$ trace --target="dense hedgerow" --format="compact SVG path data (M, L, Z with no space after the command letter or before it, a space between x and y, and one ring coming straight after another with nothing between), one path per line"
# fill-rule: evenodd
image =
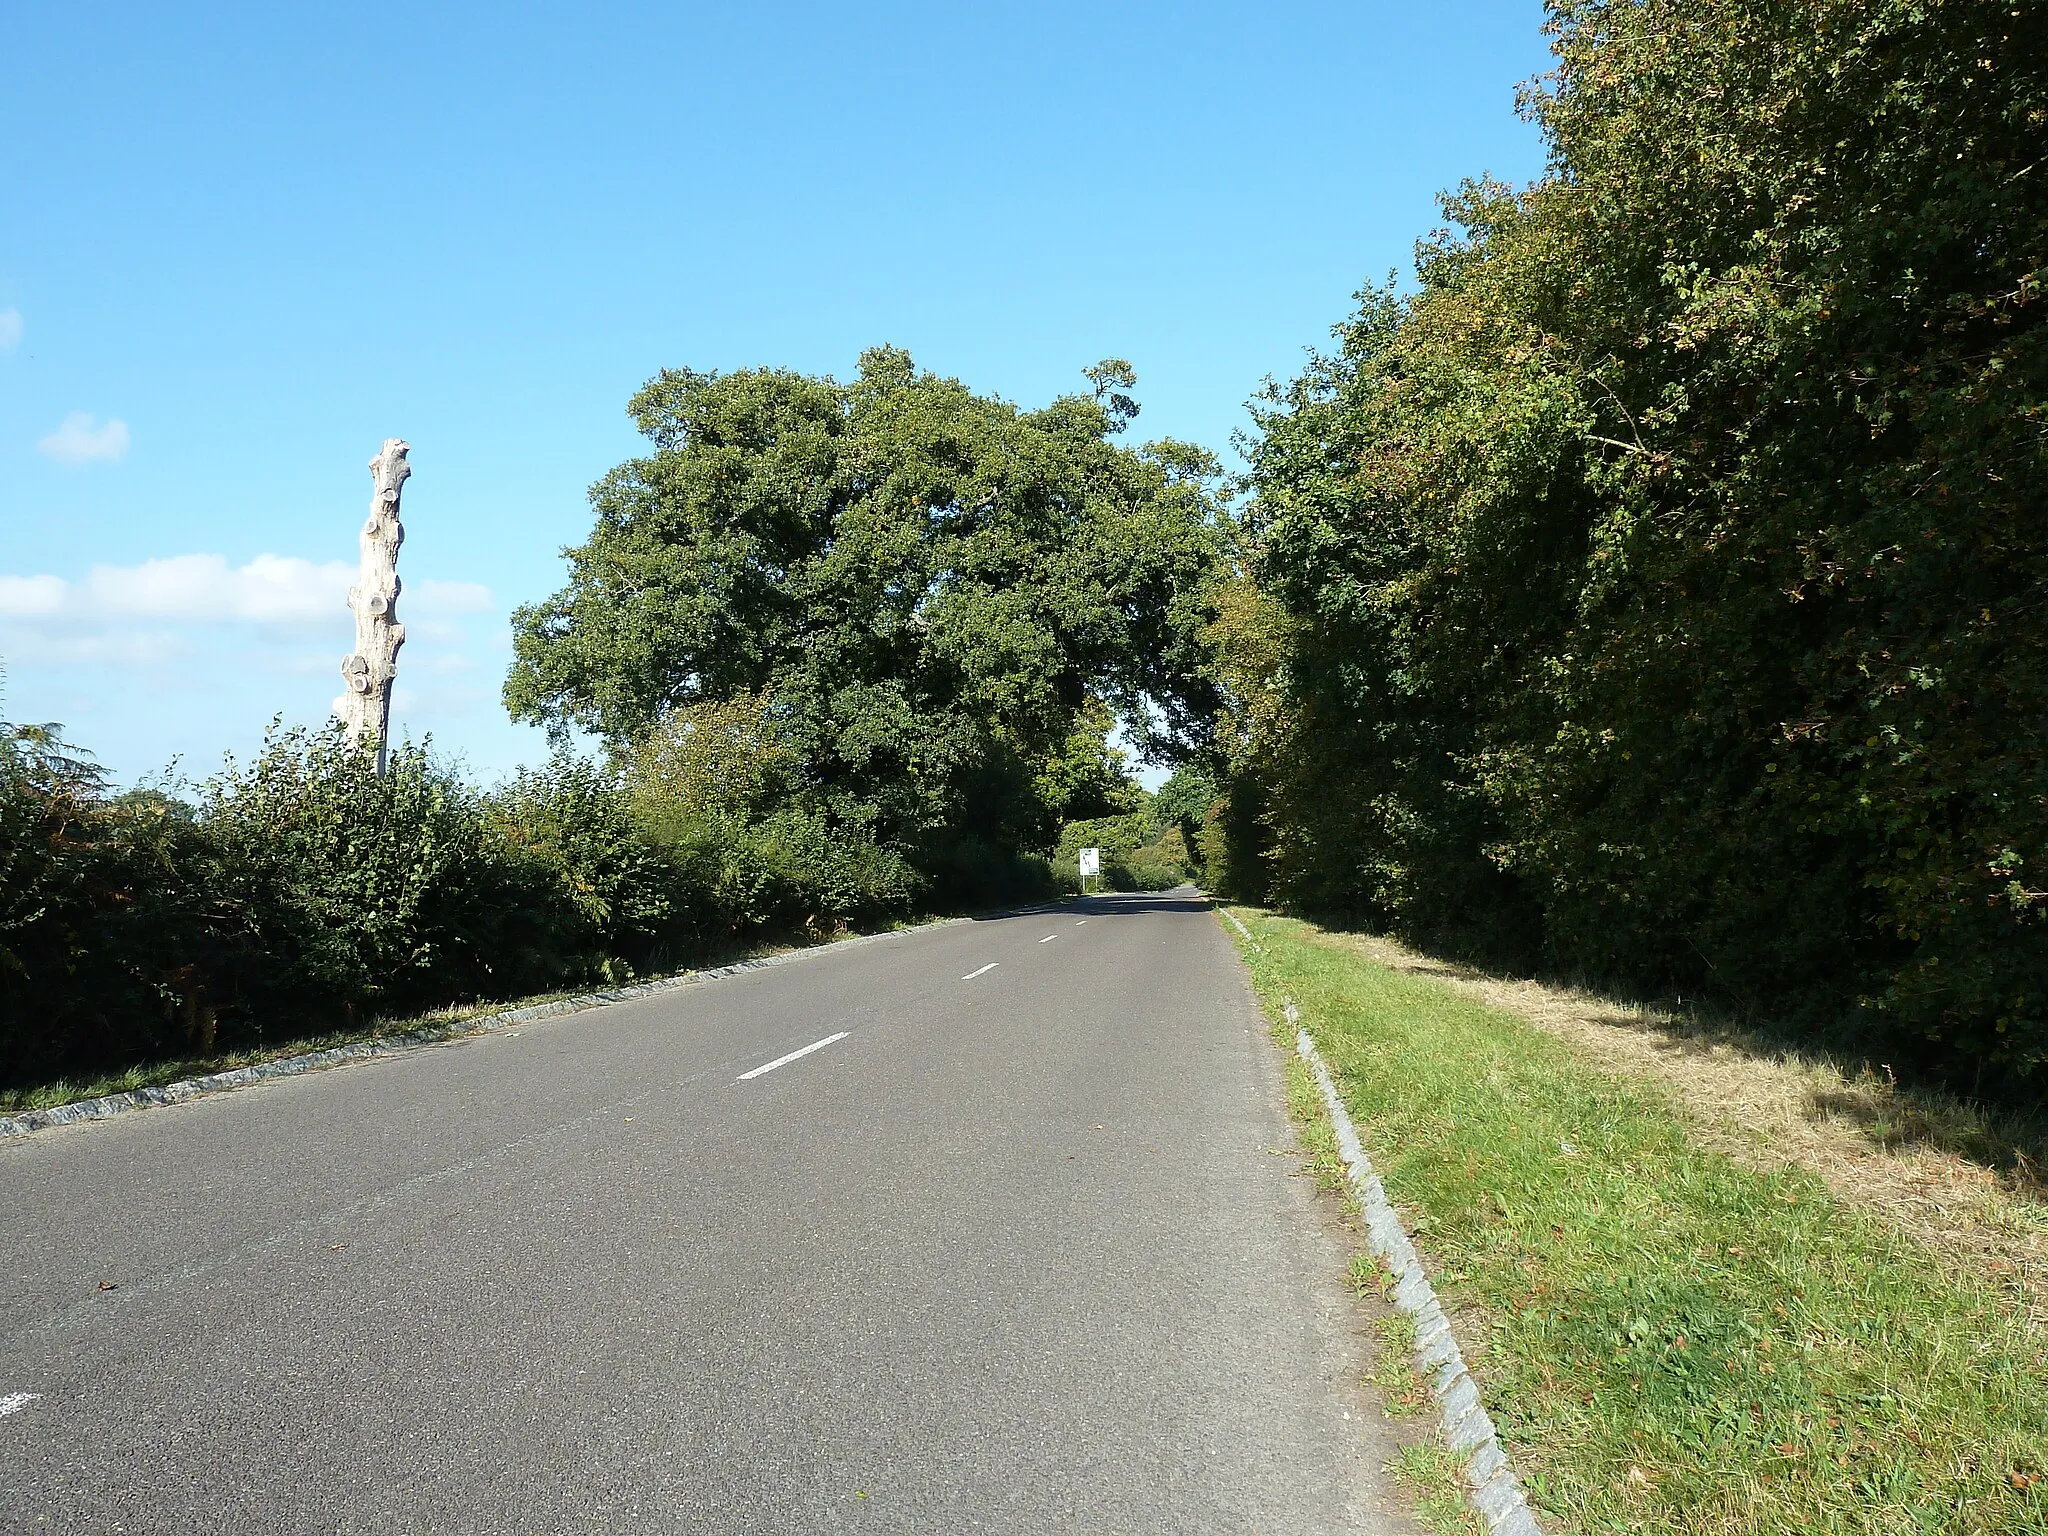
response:
M629 980L756 937L887 923L921 906L967 908L1046 898L1061 888L1051 861L966 837L923 863L804 807L790 790L794 767L759 699L681 710L613 766L564 753L490 791L476 790L418 746L396 748L383 775L338 729L274 731L253 762L232 763L186 798L154 790L118 794L49 728L0 727L0 1086L21 1086L372 1025L449 1004ZM1116 861L1118 888L1155 888L1184 878L1134 843L1136 862Z
M2048 582L2048 182L2048 10L1960 0L1830 0L1792 8L1750 0L1567 0L1551 8L1559 67L1528 104L1551 144L1551 172L1527 190L1474 182L1446 202L1456 226L1419 249L1418 292L1368 291L1333 352L1265 401L1253 454L1256 589L1222 610L1225 671L1234 681L1237 783L1211 839L1238 885L1516 958L1754 1006L1976 1082L2039 1087L2048 1050L2048 650L2040 617Z
M0 758L0 1083L25 1083L296 1037L455 1003L628 978L753 935L884 921L908 912L921 886L901 856L786 808L755 817L727 806L653 817L647 776L563 755L489 793L472 788L418 747L396 749L384 774L335 730L275 732L252 763L230 764L189 801L159 792L110 794L99 774L49 734L12 729Z

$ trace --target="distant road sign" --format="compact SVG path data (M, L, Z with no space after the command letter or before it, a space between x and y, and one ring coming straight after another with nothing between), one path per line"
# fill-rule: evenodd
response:
M1079 873L1083 876L1100 875L1100 856L1101 850L1097 847L1090 847L1079 850Z

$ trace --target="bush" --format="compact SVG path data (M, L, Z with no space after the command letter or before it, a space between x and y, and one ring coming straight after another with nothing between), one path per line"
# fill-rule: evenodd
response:
M592 977L614 982L627 979L638 969L660 968L708 928L705 900L637 814L629 791L613 773L575 755L559 751L543 769L523 771L481 803L484 826L508 883L521 889L504 907L504 925L519 924L521 933L503 932L504 955L525 957L519 979L504 978L516 990L528 991Z
M675 774L673 751L622 773L565 753L488 794L476 792L419 746L394 749L385 774L335 726L320 731L276 730L247 766L231 762L188 803L158 791L110 797L100 776L50 734L0 733L0 1084L21 1084L304 1036L449 1004L598 982L612 984L765 931L828 931L907 915L920 885L904 856L789 807L750 820L729 797L716 805L700 794L706 775Z
M197 819L219 880L251 945L230 973L216 982L236 1010L257 1018L311 1020L321 1023L417 1008L490 991L491 956L504 953L492 928L502 919L510 874L487 839L478 798L416 746L392 750L387 773L377 774L374 756L348 743L338 725L316 733L293 730L275 734L247 768L232 763L203 787Z
M926 853L923 863L930 875L935 903L940 909L974 911L1051 899L1063 889L1051 861L1026 853L1013 852L992 841L974 837L964 837Z
M796 908L789 915L807 926L873 924L902 917L908 914L922 882L904 855L865 838L831 831L822 817L789 808L769 817L751 833L777 868Z
M1179 860L1192 878L1204 879L1208 876L1201 835L1209 811L1218 799L1219 787L1216 776L1203 765L1188 765L1176 770L1162 785L1153 797L1152 810L1162 828L1177 830L1179 834Z
M2040 12L1980 1L1836 0L1791 8L1748 0L1568 0L1553 7L1559 70L1529 100L1550 144L1553 173L1523 191L1477 181L1445 201L1450 229L1423 243L1415 294L1368 290L1333 352L1267 400L1253 457L1257 585L1281 616L1221 605L1254 663L1234 683L1236 768L1271 798L1231 859L1233 877L1263 859L1283 900L1653 990L1705 995L1846 1034L1885 1059L2030 1093L2048 1073L2048 835L2048 647L2037 613L2048 566L2048 332L2039 281L2048 259L2048 186L2033 170L2048 109L2048 46Z
M52 772L19 760L0 763L0 1081L20 1081L77 1062L123 1059L212 1046L219 1010L205 979L230 971L247 938L238 913L212 882L217 866L188 808L160 797L140 795L106 800L95 773Z
M1078 851L1086 846L1101 849L1101 885L1118 892L1167 890L1185 884L1192 861L1179 825L1163 821L1149 799L1144 809L1123 815L1065 824L1053 858L1053 868L1064 889L1079 889Z

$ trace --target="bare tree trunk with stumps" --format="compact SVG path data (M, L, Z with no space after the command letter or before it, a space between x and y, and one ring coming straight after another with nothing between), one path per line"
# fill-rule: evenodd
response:
M399 516L402 487L410 472L407 442L396 438L386 440L379 454L369 462L374 484L371 508L360 536L360 575L348 598L356 623L356 649L340 663L346 691L335 701L335 713L346 723L351 740L374 743L379 775L386 771L390 704L398 653L404 641L404 627L396 621L395 606L401 587L395 565L404 534Z

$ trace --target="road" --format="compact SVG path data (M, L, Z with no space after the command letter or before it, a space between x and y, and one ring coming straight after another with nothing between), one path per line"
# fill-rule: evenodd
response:
M1341 1288L1345 1257L1293 1155L1278 1058L1227 940L1200 901L1182 895L1096 899L1037 913L935 927L542 1023L0 1144L0 1530L176 1532L868 1532L1307 1533L1405 1530L1384 1492L1385 1432L1361 1395L1358 1326Z

